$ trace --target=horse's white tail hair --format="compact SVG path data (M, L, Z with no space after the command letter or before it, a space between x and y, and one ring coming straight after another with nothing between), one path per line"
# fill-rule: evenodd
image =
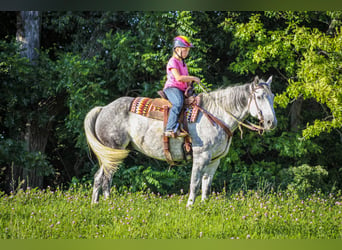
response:
M106 173L109 171L114 173L118 169L118 165L128 156L129 150L111 148L104 145L100 142L96 136L95 131L95 124L99 113L102 109L102 107L94 107L86 116L84 122L84 126L87 142L89 146L96 156L100 164L103 168Z

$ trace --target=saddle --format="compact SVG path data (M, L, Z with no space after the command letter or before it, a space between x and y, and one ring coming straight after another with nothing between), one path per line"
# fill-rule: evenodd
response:
M131 102L130 112L134 113L153 119L159 120L163 120L169 116L165 117L165 110L169 110L173 105L165 98L156 98L154 99L146 97L137 97ZM193 97L185 98L184 105L181 112L179 122L185 127L184 121L191 122L195 122L197 118L199 109L198 106L200 99L197 97L191 96Z
M157 91L161 98L156 98L154 99L146 97L138 97L133 100L130 108L130 112L144 116L152 119L161 120L164 122L164 129L165 129L168 119L170 109L172 105L168 99L163 91ZM194 94L190 91L186 91L185 95L184 104L181 112L179 116L180 132L181 130L184 138L183 149L184 155L183 159L187 161L192 159L192 151L191 138L189 134L188 127L188 122L195 122L197 118L199 110L200 98L191 94ZM170 165L175 165L175 162L173 161L169 146L169 137L163 136L164 149L164 153L167 161ZM177 137L176 133L173 138Z

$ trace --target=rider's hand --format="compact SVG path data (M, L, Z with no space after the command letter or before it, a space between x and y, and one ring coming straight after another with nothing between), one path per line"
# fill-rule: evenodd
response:
M200 78L196 77L193 77L193 81L199 83L201 82Z

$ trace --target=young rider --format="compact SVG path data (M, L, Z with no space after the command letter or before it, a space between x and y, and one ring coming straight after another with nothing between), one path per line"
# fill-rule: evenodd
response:
M184 98L184 93L188 86L191 82L195 82L200 83L200 78L193 76L188 75L188 70L185 61L189 53L190 48L193 47L188 38L184 36L177 36L174 40L173 51L173 55L169 60L166 68L167 74L167 80L163 90L171 104L172 104L172 108L170 109L169 116L165 132L164 133L165 136L173 136L178 133L177 131L179 126L178 121L178 117L181 110L183 106Z

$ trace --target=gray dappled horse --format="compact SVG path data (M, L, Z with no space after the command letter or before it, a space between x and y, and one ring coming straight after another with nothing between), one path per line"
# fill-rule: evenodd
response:
M97 203L101 186L105 200L109 196L112 177L121 162L126 158L129 152L126 148L132 148L150 157L162 160L166 160L163 149L163 121L152 119L130 112L130 107L133 97L122 97L105 106L93 108L87 115L84 122L86 137L90 147L98 159L100 167L95 175L92 199L92 203ZM218 90L207 93L201 93L201 107L225 123L232 133L250 114L261 121L262 130L270 130L276 126L277 121L273 105L274 96L271 90L272 76L266 82L255 77L254 82ZM202 200L207 199L210 192L210 188L214 174L220 162L220 158L227 156L232 139L221 126L214 126L201 111L196 122L187 124L192 141L193 157L190 191L187 206L191 206L195 202L196 194L202 181ZM184 138L170 138L170 149L174 161L183 160L183 151L182 146Z

